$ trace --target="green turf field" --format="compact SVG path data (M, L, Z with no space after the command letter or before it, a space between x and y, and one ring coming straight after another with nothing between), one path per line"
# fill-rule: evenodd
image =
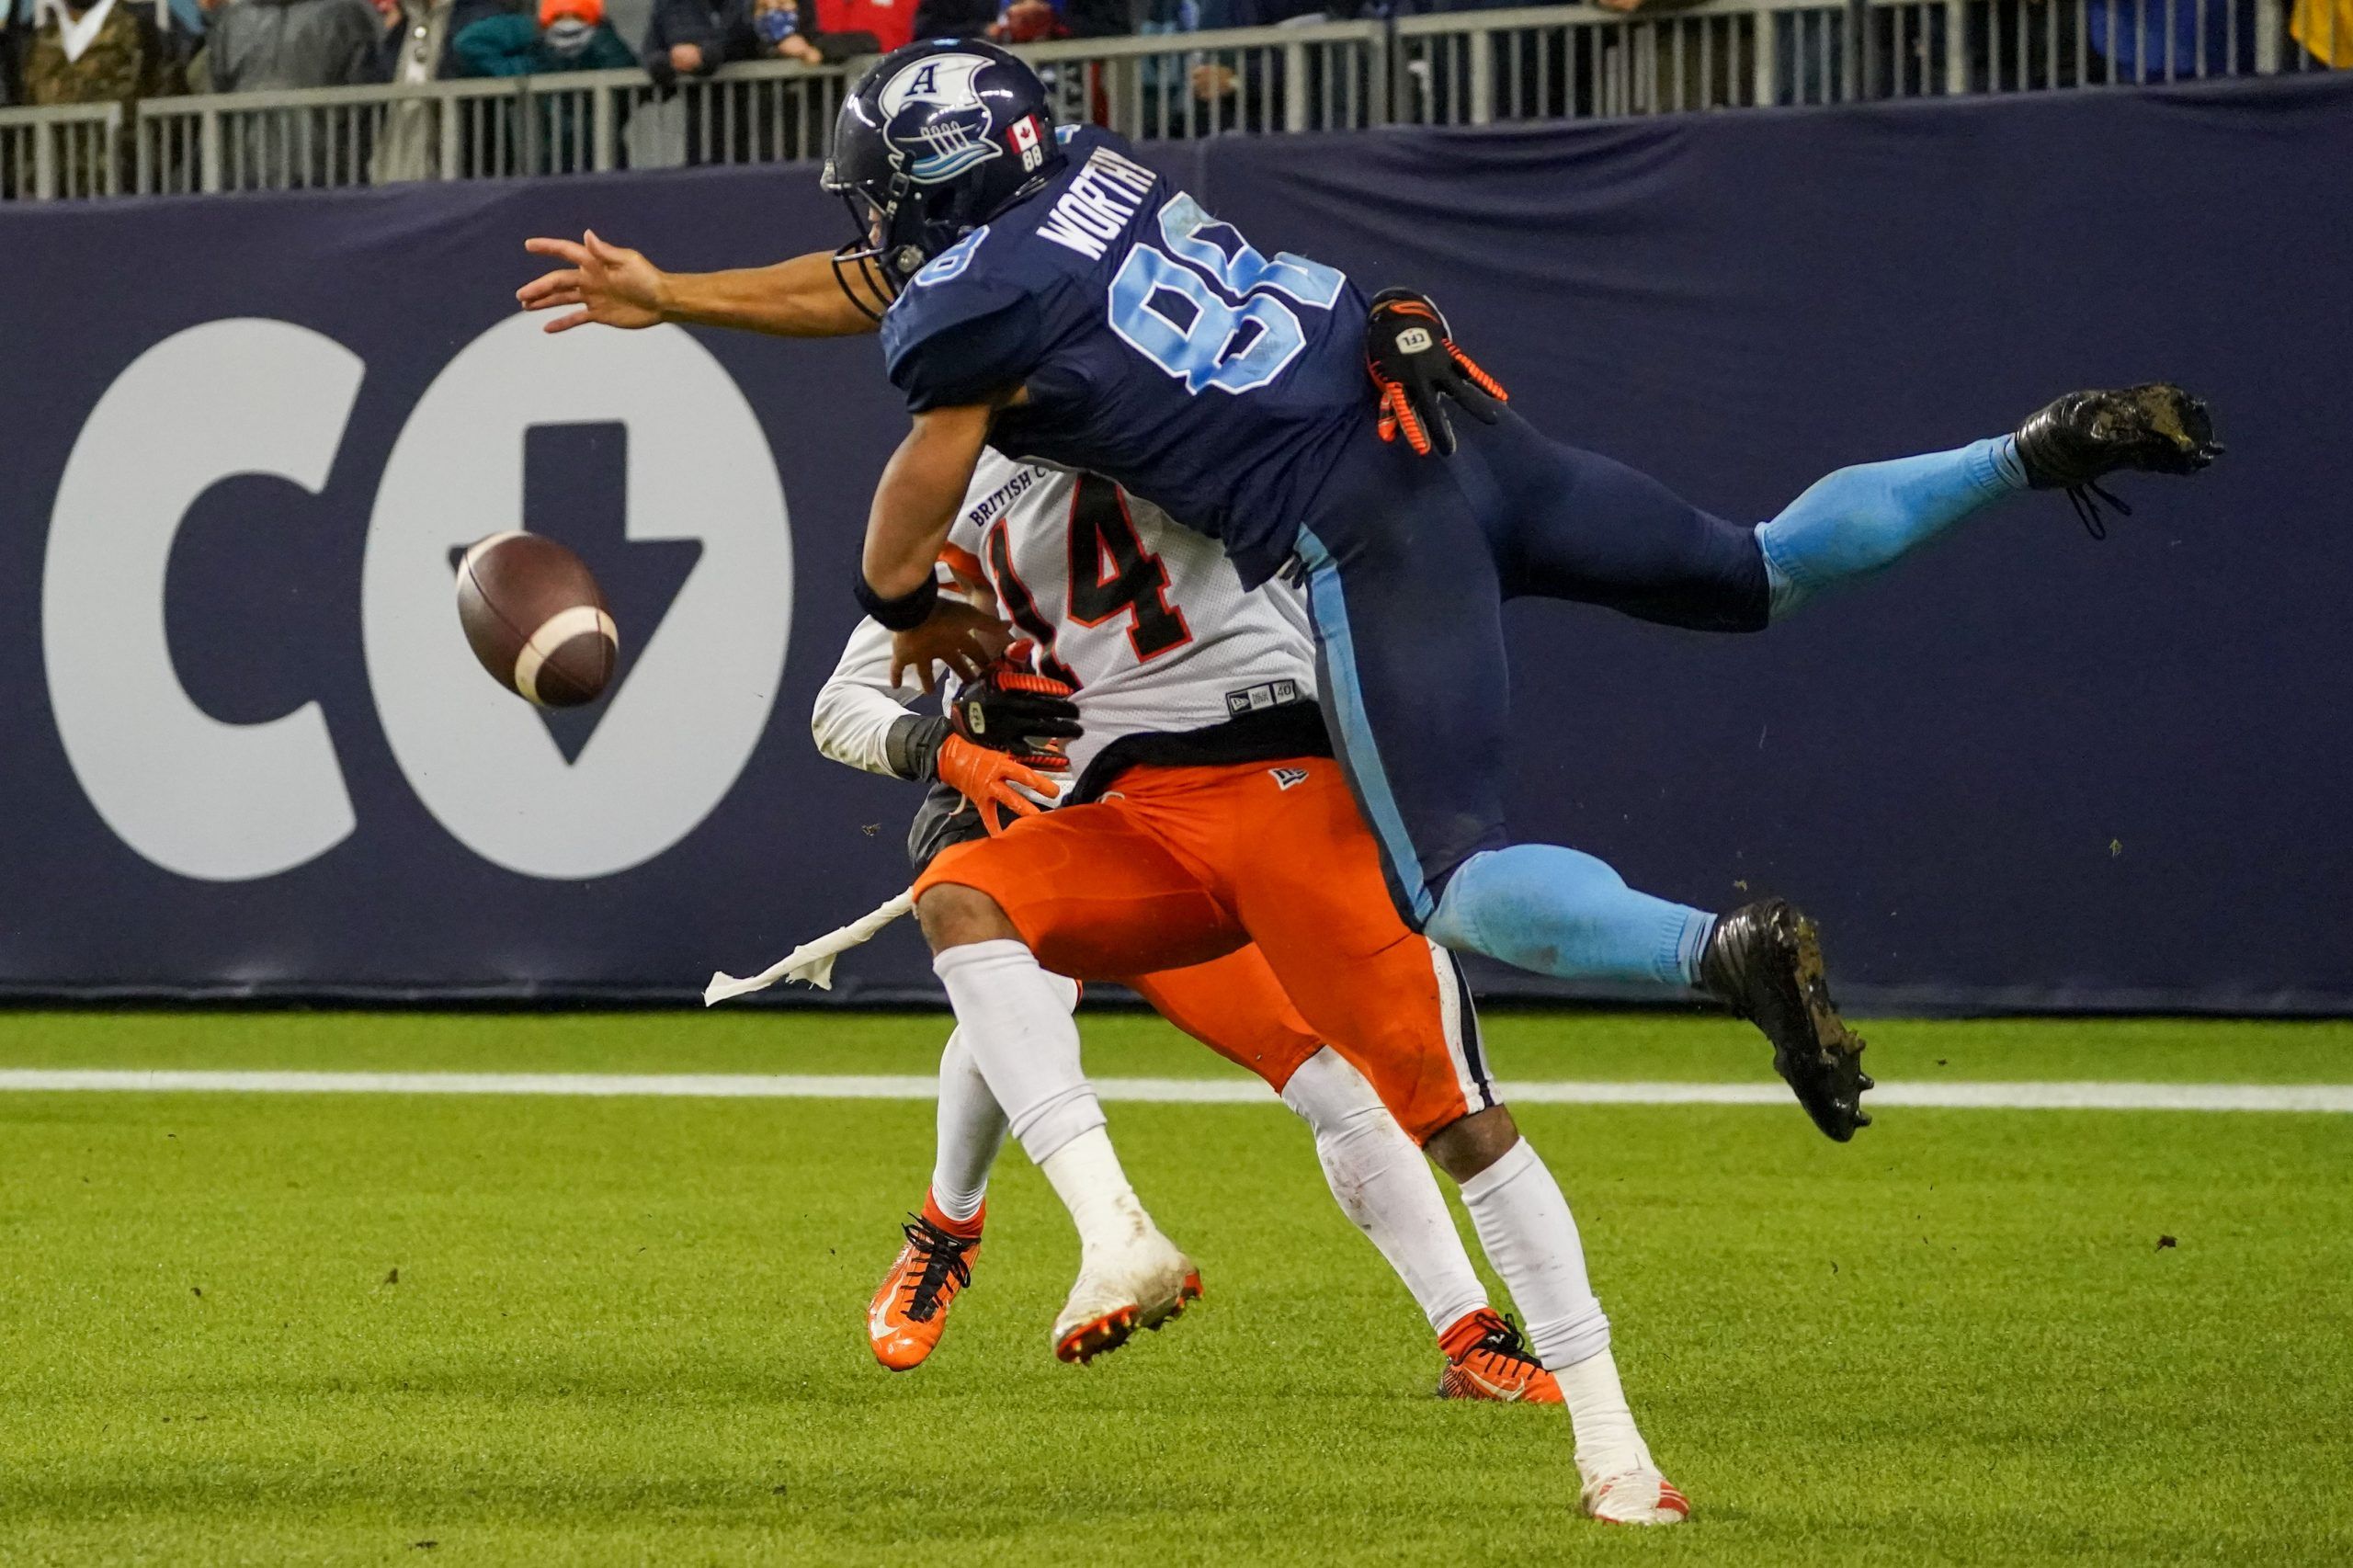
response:
M1671 1532L1613 1532L1575 1518L1565 1418L1556 1410L1447 1406L1429 1396L1438 1359L1407 1298L1325 1197L1302 1128L1273 1107L1120 1104L1113 1126L1139 1189L1203 1267L1211 1297L1180 1324L1085 1370L1054 1363L1045 1343L1076 1248L1044 1183L1017 1154L1003 1165L978 1278L931 1364L893 1378L865 1352L861 1310L928 1166L929 1108L918 1103L0 1093L0 1561L71 1562L2353 1562L2353 1116L1890 1109L1849 1148L1822 1141L1793 1107L1532 1107L1521 1118L1575 1202L1638 1414L1697 1515ZM0 1065L776 1072L921 1072L945 1032L935 1017L0 1014ZM2341 1026L2015 1022L1873 1027L1881 1076L2353 1083L2353 1030ZM1491 1020L1506 1078L1761 1078L1761 1053L1733 1027L1699 1018L1521 1016ZM1089 1017L1094 1066L1104 1074L1222 1071L1150 1019Z

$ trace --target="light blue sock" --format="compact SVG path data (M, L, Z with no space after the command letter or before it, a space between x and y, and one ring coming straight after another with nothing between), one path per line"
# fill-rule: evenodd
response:
M1523 843L1471 857L1449 878L1427 935L1450 949L1479 952L1531 971L1565 979L1609 980L1675 986L1696 984L1699 961L1715 916L1631 890L1614 869L1595 857L1567 847Z
M1879 571L1948 527L2003 497L2029 487L2013 437L2005 435L1954 450L1842 469L1815 483L1777 517L1756 530L1768 569L1773 619L1782 619L1821 589Z

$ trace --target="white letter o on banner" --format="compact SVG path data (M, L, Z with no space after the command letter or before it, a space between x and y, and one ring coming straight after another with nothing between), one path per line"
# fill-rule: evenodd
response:
M765 729L785 663L792 601L792 553L785 501L766 437L745 398L719 362L682 329L586 330L549 336L536 318L517 315L483 334L441 372L412 414L387 462L369 533L362 583L364 647L369 683L391 748L412 787L443 826L479 856L515 871L550 879L586 879L620 871L661 854L698 825L729 791ZM522 524L525 430L533 425L622 422L628 426L627 531L630 540L700 540L704 550L658 628L621 626L624 649L640 640L632 666L576 762L567 763L535 711L484 676L457 623L449 550Z

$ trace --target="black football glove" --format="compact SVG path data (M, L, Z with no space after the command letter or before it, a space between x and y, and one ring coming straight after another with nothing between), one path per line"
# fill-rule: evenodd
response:
M948 706L948 719L955 734L975 745L1008 755L1025 766L1042 772L1065 772L1070 765L1063 745L1084 733L1071 685L1020 669L1002 660L960 687Z
M1366 335L1366 367L1380 394L1378 429L1383 442L1393 441L1401 431L1416 455L1452 455L1457 442L1441 399L1450 399L1484 424L1495 423L1495 404L1508 402L1506 392L1453 343L1444 316L1427 297L1410 290L1392 289L1381 291L1371 302Z

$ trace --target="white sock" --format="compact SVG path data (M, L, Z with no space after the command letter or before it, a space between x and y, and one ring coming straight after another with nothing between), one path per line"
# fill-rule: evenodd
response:
M1066 1002L1070 983L1044 972L1027 946L1013 939L995 939L948 949L935 957L934 968L948 991L966 1051L1031 1159L1041 1166L1055 1151L1082 1132L1103 1126L1105 1118L1081 1066L1079 1036Z
M1067 1208L1082 1240L1082 1270L1101 1253L1122 1250L1155 1230L1130 1185L1105 1129L1099 1124L1074 1135L1038 1164Z
M978 1213L984 1198L989 1175L1007 1131L1008 1120L964 1045L961 1029L951 1032L942 1054L937 1120L936 1160L930 1190L933 1201L948 1219L968 1221ZM1076 982L1049 973L1047 979L1063 998L1064 1011L1074 1011L1081 993Z
M1597 1353L1576 1363L1552 1369L1563 1392L1576 1437L1576 1460L1588 1480L1654 1465L1627 1403L1611 1352L1606 1346Z
M931 1200L949 1219L967 1222L979 1212L985 1195L990 1170L1006 1135L1007 1119L962 1043L961 1028L949 1035L940 1063L936 1161L930 1183Z
M1281 1091L1281 1099L1311 1125L1327 1183L1342 1211L1370 1238L1412 1293L1436 1333L1439 1333L1488 1302L1427 1162L1356 1069L1327 1046L1299 1067Z
M1460 1188L1490 1263L1500 1275L1526 1321L1525 1332L1539 1358L1561 1382L1575 1431L1577 1463L1589 1477L1649 1465L1650 1460L1624 1400L1608 1351L1608 1323L1589 1286L1581 1244L1570 1209L1551 1172L1524 1139Z

